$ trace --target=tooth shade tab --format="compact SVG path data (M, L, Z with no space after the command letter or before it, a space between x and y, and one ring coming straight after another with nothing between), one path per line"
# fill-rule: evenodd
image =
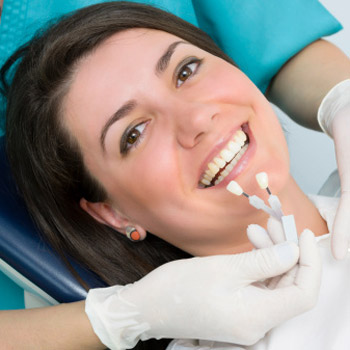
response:
M227 186L226 189L230 192L238 196L241 196L243 194L243 190L239 184L235 181L231 181Z
M256 175L256 180L258 184L261 189L267 189L268 185L268 176L266 172L261 172L257 174Z

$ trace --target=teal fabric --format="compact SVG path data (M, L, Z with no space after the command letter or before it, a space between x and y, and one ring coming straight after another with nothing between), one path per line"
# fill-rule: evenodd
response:
M212 0L146 0L138 2L147 3L171 12L196 25L207 31L220 46L229 54L263 91L271 78L285 61L307 44L323 36L329 35L341 29L339 22L322 6L318 0L224 0L216 1L214 6ZM67 0L63 1L47 0L5 0L0 31L0 64L21 44L27 40L44 24L51 19L84 6L104 1L94 0Z
M0 272L0 310L23 309L25 305L24 302L24 293L23 289L19 287L13 282L7 276Z
M216 1L213 7L213 0L193 0L195 7L199 25L204 31L208 32L221 48L234 59L239 66L262 91L266 90L271 79L278 71L285 62L304 47L321 37L331 35L342 28L340 24L321 4L318 0L270 0L266 1L258 0L238 0Z
M150 4L171 12L200 27L210 35L226 53L230 55L241 68L264 93L271 79L288 59L307 45L318 38L332 34L341 29L340 23L316 0L222 0L218 1L206 0L141 0L137 2ZM63 14L91 4L104 2L100 0L67 0L63 1L47 0L5 0L0 28L0 66L15 49L26 41L42 26L50 20ZM4 101L0 101L1 109L0 116L4 116Z

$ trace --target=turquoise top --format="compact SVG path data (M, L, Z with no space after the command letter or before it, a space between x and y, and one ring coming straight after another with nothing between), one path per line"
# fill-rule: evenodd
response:
M319 38L332 34L341 29L341 25L321 4L318 0L221 0L217 1L209 0L139 0L139 2L150 4L169 11L198 26L207 32L227 54L231 56L240 67L264 93L271 79L286 61L305 46ZM98 0L67 0L63 1L47 0L5 0L0 27L0 67L18 46L24 43L43 25L51 19L84 6L102 2ZM0 117L4 115L5 102L0 100ZM0 283L4 284L6 279L0 279ZM0 292L4 288L0 285ZM2 133L0 124L0 137Z

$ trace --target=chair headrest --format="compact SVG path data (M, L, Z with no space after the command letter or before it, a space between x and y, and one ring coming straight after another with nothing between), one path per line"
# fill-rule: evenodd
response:
M0 258L24 276L59 302L68 302L80 300L86 297L87 292L73 276L64 263L48 244L42 238L39 231L33 222L27 210L23 201L19 195L12 177L5 151L5 136L0 137ZM83 268L73 261L72 264L81 278L91 287L102 287L106 285L93 273Z

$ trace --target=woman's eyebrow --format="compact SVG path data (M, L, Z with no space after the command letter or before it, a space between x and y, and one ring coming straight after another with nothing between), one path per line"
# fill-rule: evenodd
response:
M105 140L107 133L109 129L114 123L128 115L136 106L136 102L137 101L133 100L128 101L120 108L109 118L104 126L101 131L100 138L100 144L102 148L103 152L105 152ZM167 68L169 64L171 58L176 48L180 44L189 44L188 42L182 41L176 41L169 45L165 52L159 59L155 67L155 71L157 75L162 74Z
M123 118L127 116L136 106L136 102L135 100L131 100L129 101L128 101L120 108L109 118L104 126L101 131L100 138L100 142L103 152L105 152L105 140L107 133L109 129L114 123Z
M156 75L159 75L163 73L167 68L171 58L176 48L179 44L189 44L188 42L182 41L177 41L173 43L169 45L169 46L162 56L161 56L157 62L155 69Z

